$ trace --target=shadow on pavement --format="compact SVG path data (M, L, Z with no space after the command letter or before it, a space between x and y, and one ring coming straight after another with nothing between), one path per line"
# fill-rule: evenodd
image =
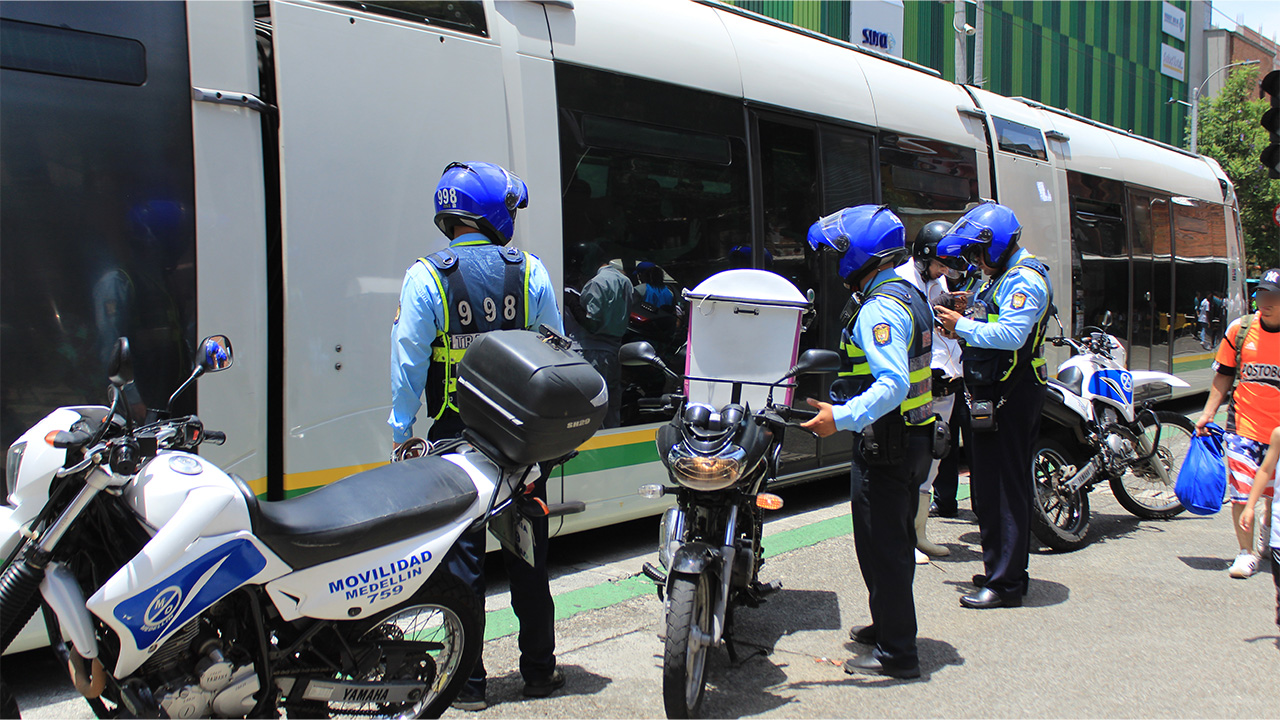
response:
M733 622L738 663L731 663L726 652L718 649L708 656L707 688L701 714L707 717L736 717L761 713L793 702L793 698L776 694L772 691L787 681L787 675L772 656L779 638L799 632L815 630L837 630L841 628L838 595L831 591L784 589L767 596L767 601L758 608L738 607Z
M1193 556L1193 557L1178 556L1179 560L1192 569L1197 570L1220 572L1226 570L1230 566L1230 562L1222 558L1212 557Z
M562 697L586 695L595 695L601 692L613 682L610 678L591 672L577 665L557 664L558 669L565 675L565 686L554 693L551 697ZM513 702L538 702L536 698L524 698L523 693L524 681L517 670L497 677L492 676L487 680L486 697L490 708Z
M917 637L917 649L922 677L917 679L900 679L874 675L845 674L841 680L821 681L802 681L786 685L785 689L799 689L807 687L836 686L877 687L926 682L935 674L950 666L964 666L965 661L956 648L947 642L925 637ZM871 651L867 647L850 642L845 644L852 654L865 654Z

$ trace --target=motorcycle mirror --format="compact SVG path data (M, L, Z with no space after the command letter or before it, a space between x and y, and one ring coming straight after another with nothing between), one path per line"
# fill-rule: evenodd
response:
M120 337L115 344L108 365L108 378L113 386L120 388L134 380L134 374L128 338Z
M1109 330L1113 323L1113 316L1111 310L1106 310L1103 315L1101 322L1101 326L1104 331Z
M622 345L619 351L619 361L622 366L629 366L660 365L662 362L652 345L645 341L639 341Z
M202 341L196 365L201 368L203 372L214 372L223 370L233 366L233 357L231 343L225 335L213 335Z
M781 380L785 380L798 375L839 371L841 364L841 357L836 351L823 349L810 349L801 354L796 364Z

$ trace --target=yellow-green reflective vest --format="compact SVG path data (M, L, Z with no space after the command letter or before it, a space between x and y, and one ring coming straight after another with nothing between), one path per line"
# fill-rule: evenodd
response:
M832 398L846 401L866 391L875 381L865 354L853 340L853 330L861 309L874 298L881 297L900 304L912 316L913 328L908 353L908 395L898 407L907 425L920 426L932 423L934 419L932 404L932 374L931 367L933 314L924 296L905 279L891 279L873 287L855 312L842 336L840 347L844 355L844 366L832 388Z

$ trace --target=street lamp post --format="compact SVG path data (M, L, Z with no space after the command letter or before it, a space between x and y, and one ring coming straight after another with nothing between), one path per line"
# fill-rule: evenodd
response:
M1198 98L1208 81L1214 76L1220 72L1232 67L1259 64L1260 60L1248 60L1240 62L1229 64L1218 69L1205 78L1204 82L1197 88L1193 92L1191 104L1191 138L1190 149L1192 153L1198 153Z

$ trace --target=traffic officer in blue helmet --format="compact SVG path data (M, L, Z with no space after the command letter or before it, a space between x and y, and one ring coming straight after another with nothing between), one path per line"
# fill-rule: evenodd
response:
M1047 265L1018 245L1021 226L1012 210L994 202L986 202L965 213L938 245L938 253L960 256L980 267L988 279L974 301L972 318L943 307L934 307L939 324L968 343L964 352L965 399L970 411L971 500L978 520L985 572L972 578L977 591L959 599L962 606L978 609L1020 606L1029 588L1028 565L1032 503L1036 501L1032 473L1032 448L1038 436L1047 375L1042 346L1052 309L1052 290Z
M844 671L907 678L920 677L916 643L917 626L913 598L915 527L919 490L930 466L933 425L930 364L933 317L923 293L893 269L910 258L903 223L888 207L865 205L847 208L818 221L808 231L809 246L839 253L839 274L854 294L853 314L840 339L846 362L831 390L831 403L807 400L819 413L803 425L823 438L843 429L859 435L851 469L851 501L856 554L869 597L871 623L851 633L856 642L874 647L871 653L846 660Z
M432 420L427 436L432 442L459 436L463 428L456 403L456 366L476 335L496 330L517 329L537 330L542 324L563 333L562 323L547 270L535 256L507 246L513 236L517 211L529 204L526 183L500 166L485 162L454 162L446 167L435 191L436 224L449 241L447 248L417 261L406 272L391 335L392 410L389 418L395 450L411 436L424 391ZM535 566L503 551L511 587L511 604L520 622L521 669L525 696L546 697L564 684L563 674L555 667L554 608L546 567L548 519L533 519ZM484 528L462 535L444 561L449 571L470 585L482 603L485 596L484 564L485 533ZM479 659L455 706L467 710L485 709L485 667ZM534 484L533 495L545 501L545 482Z

